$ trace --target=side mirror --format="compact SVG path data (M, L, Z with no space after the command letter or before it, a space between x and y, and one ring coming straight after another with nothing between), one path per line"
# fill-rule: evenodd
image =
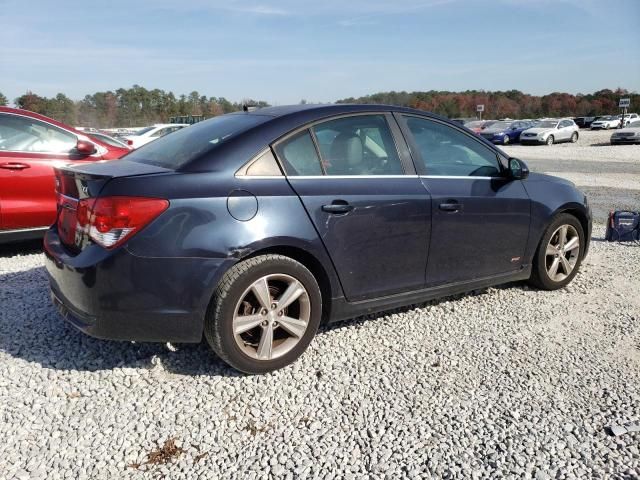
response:
M526 164L521 160L513 157L508 160L509 171L509 175L511 179L518 180L523 180L527 178L529 174L529 170Z
M84 140L78 140L76 147L76 153L83 155L94 155L97 151L96 146L91 142Z

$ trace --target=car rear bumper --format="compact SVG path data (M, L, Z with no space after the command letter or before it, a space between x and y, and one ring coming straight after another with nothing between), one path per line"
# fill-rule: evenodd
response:
M222 267L228 260L217 258L150 258L133 255L123 247L111 252L92 244L73 257L61 242L54 227L47 232L44 242L45 264L49 278L53 302L62 317L75 327L88 335L102 339L159 342L199 342L202 336L204 319L212 293L223 271Z

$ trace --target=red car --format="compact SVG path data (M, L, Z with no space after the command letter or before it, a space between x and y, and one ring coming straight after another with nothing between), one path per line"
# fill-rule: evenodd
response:
M56 218L56 204L54 167L65 164L83 163L92 161L116 159L131 151L127 148L120 148L87 136L71 127L39 114L24 110L0 106L0 243L41 237Z

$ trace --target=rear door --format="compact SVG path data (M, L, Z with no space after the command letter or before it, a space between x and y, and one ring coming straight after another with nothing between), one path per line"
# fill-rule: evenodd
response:
M352 302L422 288L428 251L431 209L430 198L415 172L395 121L391 115L381 113L345 116L318 123L291 135L275 145L275 150L291 185L300 198L328 252L338 273L346 298Z
M446 123L423 117L408 115L397 116L409 141L421 180L431 196L432 206L432 231L426 277L427 287L490 277L519 270L523 263L523 257L528 237L530 218L530 201L521 181L510 179L503 175L503 169L495 151L473 136Z
M77 143L77 137L71 133L50 124L25 116L0 112L0 206L2 213L0 229L9 230L50 226L55 221L56 213L55 180L53 167L67 163L74 159L73 152Z

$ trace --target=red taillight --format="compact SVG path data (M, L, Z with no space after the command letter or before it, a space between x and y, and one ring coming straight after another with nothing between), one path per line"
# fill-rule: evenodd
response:
M133 141L129 139L128 141L127 139L127 145L131 146L133 145Z
M106 248L113 248L123 243L135 233L140 230L168 208L169 202L165 199L138 197L112 196L114 197L102 197L95 199L84 199L79 202L77 209L77 220L79 228L86 232L93 241Z

